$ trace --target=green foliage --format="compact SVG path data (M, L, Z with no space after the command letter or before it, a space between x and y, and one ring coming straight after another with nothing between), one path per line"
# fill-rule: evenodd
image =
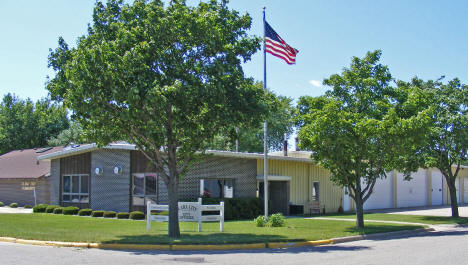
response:
M78 214L79 208L77 207L71 206L67 206L69 207L64 207L62 211L62 214L67 215L74 215Z
M33 207L33 212L36 213L43 213L47 210L45 209L49 206L46 204L39 204Z
M92 211L92 212L91 216L94 217L103 217L104 213L104 211L99 210L97 211Z
M117 213L117 219L129 219L129 213L125 212L121 212Z
M286 220L284 216L280 213L275 213L277 214L272 214L268 219L268 225L272 227L281 227L285 226Z
M77 123L72 123L70 127L66 129L61 131L57 136L49 139L48 141L48 145L51 146L64 146L68 145L72 143L81 143L85 140L82 138L83 134L83 130L81 126Z
M105 211L103 215L104 218L115 218L116 216L116 212L112 211Z
M292 98L276 95L273 91L268 91L267 96L268 116L267 114L268 130L267 129L269 151L277 151L282 150L284 137L285 133L287 138L293 133L294 120L296 111L292 104ZM239 126L237 131L235 126L232 126L226 129L214 138L209 148L215 150L235 150L235 142L238 138L239 152L263 152L264 147L263 146L263 121L253 126ZM263 87L263 83L258 83L256 84L259 88Z
M61 207L57 205L48 205L45 210L46 213L53 213L55 208Z
M256 227L264 227L268 222L268 220L266 219L264 215L259 215L258 217L254 219L254 224L255 222Z
M4 205L4 203L2 202L0 202L0 207L3 207Z
M143 212L139 211L134 211L130 213L129 218L135 220L144 220L145 218L145 214Z
M415 77L411 82L398 81L399 90L408 91L421 91L419 97L424 98L423 104L415 104L408 109L408 113L415 113L425 111L430 113L429 125L426 131L421 151L415 153L414 156L420 157L424 164L421 166L438 168L445 177L450 193L452 208L452 217L458 217L458 211L456 189L455 181L461 169L461 165L467 161L468 155L468 85L463 84L456 78L445 83L441 81L444 77L434 81L424 81Z
M317 97L301 97L298 103L298 117L297 124L300 128L299 137L301 149L312 150L312 159L331 172L331 180L339 186L348 188L350 195L356 203L358 226L363 227L362 206L372 193L377 179L386 177L386 172L396 169L409 175L409 172L417 170L422 160L413 154L420 152L428 121L428 112L409 113L410 106L419 105L423 98L415 96L407 91L398 90L390 85L392 78L388 67L378 63L382 52L376 51L367 53L363 59L354 57L349 68L345 68L341 74L335 74L324 80L324 84L332 88L325 96Z
M24 205L23 207L26 209L31 209L34 207L31 205Z
M11 94L6 94L0 104L0 154L14 150L46 146L48 138L56 136L62 130L68 128L69 124L67 116L67 112L64 106L54 103L48 98L39 100L35 103L29 99L23 100Z
M89 24L88 34L79 38L76 47L70 48L61 37L58 46L49 56L49 65L55 72L55 76L47 82L47 88L54 99L60 100L74 112L73 118L83 125L85 137L101 146L116 140L127 140L137 145L153 163L168 188L171 206L177 210L177 189L178 181L195 161L203 157L203 153L209 142L225 128L242 124L258 124L266 112L266 107L263 90L253 84L253 80L245 77L241 66L260 48L260 38L247 35L251 25L251 17L229 9L225 1L200 2L196 7L187 6L185 1L171 1L165 6L161 0L148 1L138 0L128 4L115 0L106 3L96 2L93 15L93 22ZM169 233L172 237L180 237L180 232L174 218L170 218Z
M12 203L8 206L11 208L17 208L18 207L18 203Z
M63 208L62 207L57 207L59 208L55 208L53 211L54 214L62 214L63 210Z
M90 216L92 214L93 210L91 209L81 209L78 211L78 215L81 216Z

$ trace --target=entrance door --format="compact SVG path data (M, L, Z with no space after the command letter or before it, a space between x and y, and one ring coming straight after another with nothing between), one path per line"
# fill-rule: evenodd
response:
M288 207L289 203L289 199L288 182L286 181L269 181L269 188L268 192L269 202L269 214L280 213L284 215L289 215ZM264 188L263 182L259 182L259 189L260 197L264 197L263 192Z
M441 172L437 169L433 169L432 174L432 205L442 205L443 203L443 178Z

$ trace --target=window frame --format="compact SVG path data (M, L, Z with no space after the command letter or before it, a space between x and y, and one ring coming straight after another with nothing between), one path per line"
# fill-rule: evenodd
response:
M90 200L90 174L63 174L61 178L62 183L61 184L61 201L67 203L75 203L88 204ZM81 192L82 180L83 175L84 177L85 175L88 179L88 192L86 193ZM79 177L78 184L78 193L74 192L72 192L73 190L73 177L75 176ZM70 179L70 187L69 192L65 192L64 189L64 181L65 177L69 177ZM78 196L79 200L78 202L73 202L72 200L72 196ZM87 196L89 201L85 202L81 202L83 196ZM64 197L69 195L70 199L65 201Z
M149 197L151 201L157 202L159 199L159 176L157 173L153 172L147 172L145 173L132 173L131 176L131 205L134 206L146 206L146 204L148 200ZM155 194L149 194L151 195L146 194L146 180L147 176L154 176L155 178ZM134 181L135 179L135 175L143 175L143 194L134 194L135 186ZM135 198L141 198L143 201L143 205L137 204L135 204Z
M235 198L235 178L200 178L199 185L199 194L200 196L204 196L205 185L204 181L223 181L222 186L222 191L221 189L222 196L220 197L216 197L210 196L210 198L215 198L224 199ZM226 186L226 181L231 181L232 185L232 197L226 197L225 188L227 185Z

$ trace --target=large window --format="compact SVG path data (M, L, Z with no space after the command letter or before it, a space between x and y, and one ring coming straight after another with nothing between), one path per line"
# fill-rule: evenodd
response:
M89 203L89 175L64 175L62 181L62 202L83 203Z
M154 201L157 195L158 187L157 175L154 173L139 173L132 175L132 189L133 205L138 206L144 206L148 200Z
M233 198L234 196L234 180L230 179L201 179L200 182L200 195L205 197L218 198Z

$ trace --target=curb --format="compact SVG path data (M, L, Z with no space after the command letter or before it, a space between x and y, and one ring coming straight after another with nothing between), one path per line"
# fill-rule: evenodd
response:
M176 245L172 244L164 245L138 244L119 244L97 243L74 242L45 241L20 239L8 237L0 237L0 242L23 244L42 246L65 247L90 248L124 250L169 250L176 251L183 250L187 251L200 250L230 250L276 248L285 248L311 246L315 246L348 242L384 237L393 236L413 234L427 232L435 231L435 228L422 228L422 229L395 231L395 232L382 233L366 235L361 235L329 239L325 240L306 241L294 242L281 242L261 243L239 244L202 245Z

